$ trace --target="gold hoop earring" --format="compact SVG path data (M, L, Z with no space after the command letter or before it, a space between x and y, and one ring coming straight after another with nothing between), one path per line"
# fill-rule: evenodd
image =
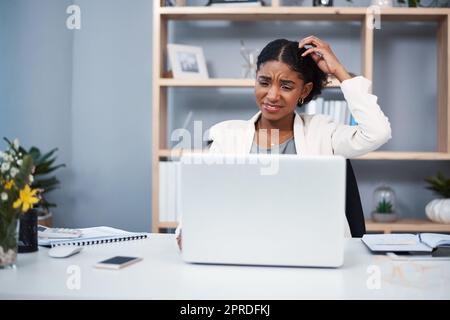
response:
M304 99L303 97L300 101L299 99L300 104L304 104Z

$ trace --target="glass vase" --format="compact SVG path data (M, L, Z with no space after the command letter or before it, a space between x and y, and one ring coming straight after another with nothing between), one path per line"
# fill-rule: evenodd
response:
M18 249L19 219L15 218L11 219L5 219L2 217L0 217L0 269L15 269L16 265Z
M372 0L371 4L380 7L393 7L393 0Z
M333 0L313 0L313 6L323 6L332 7L333 5Z
M244 78L255 79L256 77L257 62L258 54L258 50L256 49L251 49L247 48L243 40L241 40L241 42L240 53L243 58L245 62L242 66L242 77Z
M396 208L396 196L394 190L390 187L386 185L382 185L374 190L373 197L373 204L372 217L374 221L381 222L392 222L398 220L398 214Z
M242 77L248 79L256 79L257 65L258 50L244 49L245 50L241 50L241 54L243 55L245 62L242 66Z

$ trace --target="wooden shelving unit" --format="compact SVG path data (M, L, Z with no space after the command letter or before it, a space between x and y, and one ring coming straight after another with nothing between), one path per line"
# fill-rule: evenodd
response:
M383 233L404 232L433 232L450 233L450 224L441 224L432 222L428 220L412 219L402 219L398 221L390 223L384 223L374 222L371 220L366 220L366 232L379 232Z
M179 7L161 7L159 13L163 19L178 20L219 20L242 21L279 20L316 20L339 21L355 21L365 19L367 15L374 11L369 12L367 8L361 7L285 7L274 4L272 6L260 7L189 7L185 6ZM383 19L395 21L436 21L446 16L449 9L443 8L381 8L380 13Z
M212 79L195 81L166 78L167 71L162 68L166 65L167 57L166 44L168 39L168 21L173 20L221 20L244 21L294 20L351 21L361 21L361 65L362 75L371 80L373 79L373 28L365 27L371 25L378 13L382 21L438 21L438 28L436 36L437 46L437 74L439 87L437 89L437 140L438 149L434 152L373 152L357 159L367 160L450 160L450 101L449 97L450 87L450 68L449 63L450 41L450 9L444 8L382 8L379 12L371 11L366 8L350 7L282 7L279 0L272 0L272 5L268 7L178 7L163 7L164 1L154 1L153 39L153 107L152 174L152 232L158 232L162 228L176 228L176 222L161 222L159 218L159 161L165 159L179 156L181 152L168 150L167 137L167 92L170 87L194 87L198 88L219 87L253 87L253 81L245 79ZM396 227L415 228L407 231L421 231L423 226L432 227L424 221L415 223L411 219L400 222L384 225L368 222L367 226L370 231L397 230ZM446 225L439 225L433 224L433 229L428 231L448 230ZM340 85L335 83L331 86Z
M372 152L353 159L364 160L408 160L435 161L450 160L450 153L428 152L382 152ZM159 155L161 159L163 157L176 158L180 157L183 152L187 152L189 151L178 149L159 149ZM201 152L201 150L193 150L190 152Z
M221 79L217 78L213 79L197 80L184 79L162 78L159 81L161 87L237 87L250 88L254 87L255 80L249 79ZM330 79L327 88L339 87L340 83L337 79Z
M382 233L405 232L431 232L446 233L450 233L450 224L441 224L432 222L427 220L415 219L402 219L396 222L388 223L383 223L375 222L369 219L366 222L366 231L374 233ZM160 222L160 228L176 228L177 224L176 222Z

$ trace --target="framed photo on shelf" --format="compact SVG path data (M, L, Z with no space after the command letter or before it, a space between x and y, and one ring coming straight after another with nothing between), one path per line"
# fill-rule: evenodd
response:
M173 74L173 78L178 79L209 79L206 63L203 52L203 49L200 47L183 45L175 44L167 44L169 59Z

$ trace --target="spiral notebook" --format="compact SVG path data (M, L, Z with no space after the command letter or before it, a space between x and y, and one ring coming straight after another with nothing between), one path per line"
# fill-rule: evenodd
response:
M101 227L96 227L79 229L81 232L81 236L77 238L71 239L61 239L55 238L51 239L43 238L39 238L38 241L39 245L44 246L48 246L52 247L66 245L84 246L89 245L94 245L98 244L120 242L133 240L144 239L148 237L149 233L139 233L129 232L119 229L103 226L99 226Z

